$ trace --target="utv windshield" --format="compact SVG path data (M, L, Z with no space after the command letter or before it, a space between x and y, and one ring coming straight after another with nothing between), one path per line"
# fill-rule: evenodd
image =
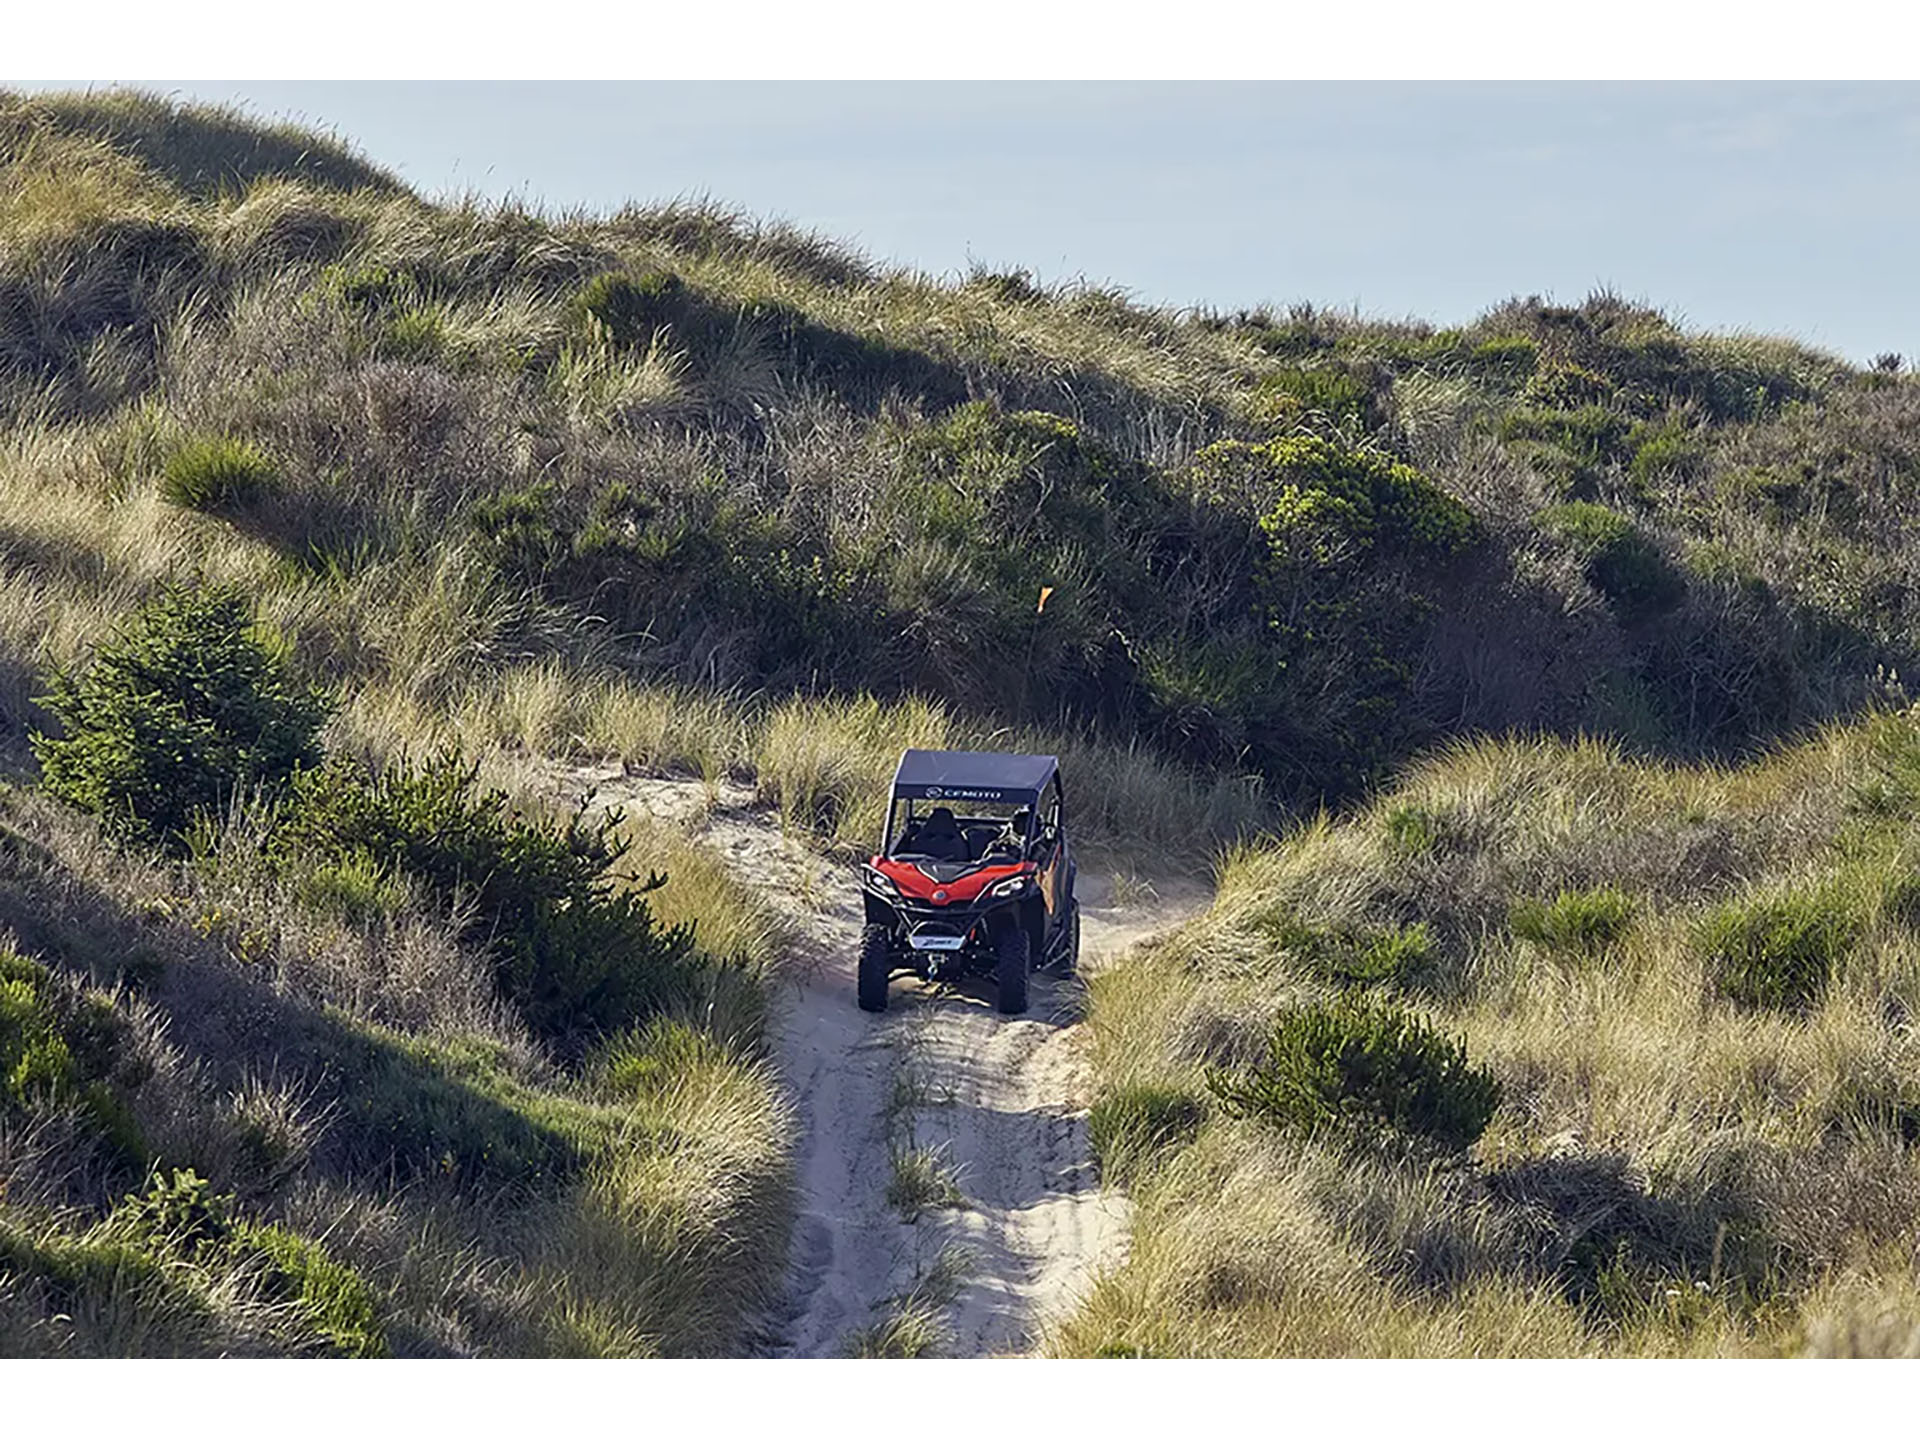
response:
M952 863L986 862L1015 863L1027 857L1037 832L1033 807L1026 803L974 801L958 806L923 798L895 797L887 831L893 838L891 858Z

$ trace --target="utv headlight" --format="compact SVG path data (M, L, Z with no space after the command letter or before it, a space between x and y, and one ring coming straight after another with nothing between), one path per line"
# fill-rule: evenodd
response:
M863 871L863 878L868 888L881 895L897 898L899 892L895 884L887 876L875 870L868 869Z
M992 887L990 894L996 898L1015 896L1023 892L1029 883L1028 877L1022 875L1001 881Z

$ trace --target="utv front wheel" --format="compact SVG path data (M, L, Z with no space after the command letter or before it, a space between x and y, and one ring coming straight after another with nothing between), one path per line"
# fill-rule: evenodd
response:
M1028 982L1031 954L1029 934L1023 925L1009 924L1000 931L994 941L998 990L997 1007L1002 1014L1022 1014L1028 1010Z
M864 929L858 960L857 997L859 1008L871 1012L883 1012L887 1009L891 962L890 932L886 926L870 925Z

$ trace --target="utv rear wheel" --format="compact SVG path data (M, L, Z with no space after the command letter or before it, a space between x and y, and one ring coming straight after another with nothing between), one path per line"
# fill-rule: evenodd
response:
M1009 924L1000 931L994 942L998 988L997 1007L1002 1014L1022 1014L1028 1010L1028 983L1031 955L1030 939L1026 928L1019 924Z
M860 1009L871 1012L883 1012L887 1009L891 962L890 933L886 926L870 925L864 929L858 960L857 1001Z

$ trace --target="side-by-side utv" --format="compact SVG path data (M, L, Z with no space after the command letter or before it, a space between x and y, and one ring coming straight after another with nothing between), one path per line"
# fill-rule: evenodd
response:
M1028 1009L1028 975L1043 965L1069 971L1078 959L1079 923L1074 891L1075 861L1068 837L1064 796L1057 759L1050 756L908 749L902 756L893 783L881 848L861 869L866 921L858 963L857 1000L862 1010L884 1011L893 974L906 970L934 980L987 972L996 980L998 1010L1015 1015Z

